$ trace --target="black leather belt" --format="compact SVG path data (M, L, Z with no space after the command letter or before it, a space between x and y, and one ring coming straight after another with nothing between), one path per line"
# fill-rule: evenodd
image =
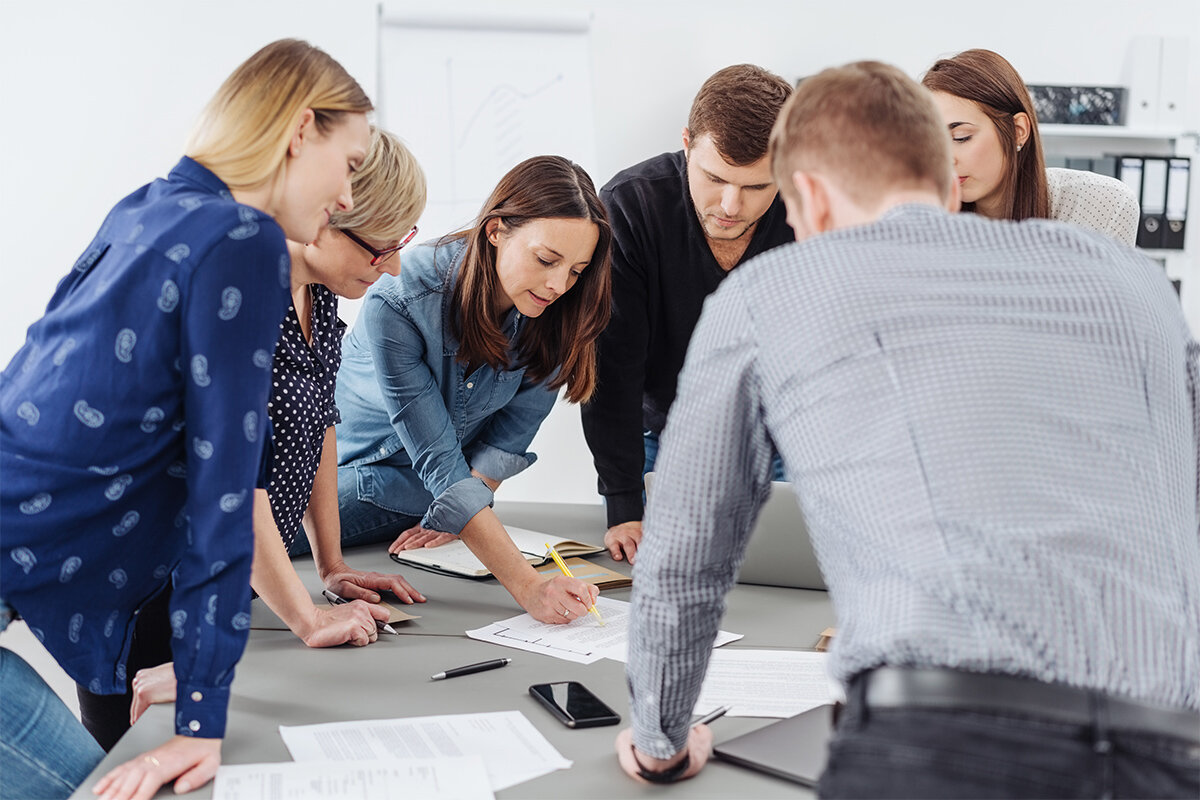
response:
M974 673L950 669L881 667L859 675L856 679L866 682L863 697L867 708L920 708L965 709L1020 714L1051 721L1088 726L1102 718L1109 729L1166 736L1200 744L1200 712L1166 708L1115 697L1102 692L995 673Z

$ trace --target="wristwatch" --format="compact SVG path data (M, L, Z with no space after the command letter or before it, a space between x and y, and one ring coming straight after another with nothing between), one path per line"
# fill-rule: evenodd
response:
M690 754L685 754L684 758L678 763L660 771L653 771L646 769L638 759L636 749L631 743L631 751L634 761L638 768L638 776L651 783L673 783L690 767Z

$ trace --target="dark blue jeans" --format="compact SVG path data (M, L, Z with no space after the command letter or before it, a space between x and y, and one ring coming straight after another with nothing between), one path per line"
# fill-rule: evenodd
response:
M1103 723L1082 727L1023 716L950 709L865 709L858 691L861 681L851 685L846 707L841 711L826 770L818 787L822 798L1200 798L1200 746L1173 738L1105 729Z
M347 548L366 544L385 543L390 544L400 533L420 523L421 519L379 507L367 501L359 500L354 470L350 468L338 468L338 498L342 547ZM292 557L310 553L312 549L305 533L302 529L294 539L288 554Z
M644 460L643 475L653 471L658 456L660 434L650 430L643 430L644 444ZM780 457L777 452L772 459L772 481L787 481Z

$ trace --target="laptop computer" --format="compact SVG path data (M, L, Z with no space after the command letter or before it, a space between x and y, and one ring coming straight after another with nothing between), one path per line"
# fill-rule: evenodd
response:
M770 493L760 512L748 543L744 562L739 573L738 583L822 590L826 589L811 543L803 515L791 484L786 482L772 482ZM647 498L651 497L654 477L653 471L645 476Z
M715 746L714 754L723 760L810 787L816 786L826 764L829 739L833 736L832 705L823 705L756 730Z

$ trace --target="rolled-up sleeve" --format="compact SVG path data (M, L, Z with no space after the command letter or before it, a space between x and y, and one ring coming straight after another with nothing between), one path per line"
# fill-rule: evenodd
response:
M640 751L659 758L671 757L685 745L692 710L703 679L729 588L735 580L753 521L769 490L773 448L764 424L755 367L756 349L750 317L732 276L708 304L697 328L680 379L679 392L663 434L655 492L646 511L645 532L635 565L627 672L635 744Z
M419 329L402 308L397 308L380 294L368 295L361 312L362 323L369 332L369 346L378 382L389 419L423 484L434 498L422 522L422 527L458 535L470 519L494 501L493 493L482 481L474 477L460 446L458 436L432 371L427 363L425 341Z
M544 382L537 383L525 379L514 397L492 416L483 432L468 449L466 456L471 468L488 477L498 481L509 479L532 465L537 459L536 454L527 451L540 426L552 409L558 393L547 388Z

